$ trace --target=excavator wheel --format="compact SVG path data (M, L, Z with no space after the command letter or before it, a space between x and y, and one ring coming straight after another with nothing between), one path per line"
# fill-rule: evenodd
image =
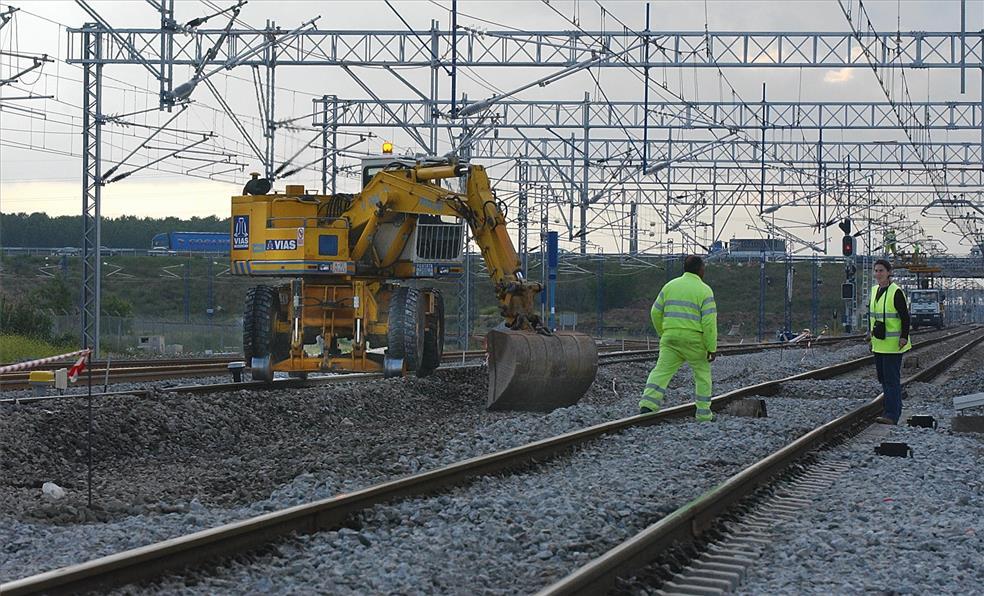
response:
M416 372L420 367L424 352L425 324L425 305L420 291L414 288L400 287L393 291L390 299L387 329L387 338L388 344L386 357L391 360L403 360L402 370L406 373Z
M244 351L251 366L252 379L269 382L273 380L272 364L275 358L283 357L283 338L276 337L275 324L280 304L279 293L275 287L261 285L250 289L247 294L244 312Z
M594 339L585 334L570 332L558 332L548 335L525 331L491 330L486 336L489 356L489 392L487 405L490 410L550 411L557 408L575 405L586 392L595 379L598 366L598 353Z
M445 339L444 305L442 293L435 289L428 289L427 292L434 294L435 306L435 314L426 316L426 329L424 334L423 353L420 365L416 372L417 377L425 377L431 374L440 366L443 354Z

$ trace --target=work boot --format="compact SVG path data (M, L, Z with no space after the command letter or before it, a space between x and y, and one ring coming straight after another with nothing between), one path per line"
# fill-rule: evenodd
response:
M643 415L655 413L659 410L655 410L645 407L641 407L640 410L639 415Z
M883 416L876 418L875 422L879 424L890 425L897 425L896 421L895 421L890 418Z
M696 408L695 417L698 422L711 422L714 417L713 413L711 410L711 402L709 398L704 399L698 398L696 401Z

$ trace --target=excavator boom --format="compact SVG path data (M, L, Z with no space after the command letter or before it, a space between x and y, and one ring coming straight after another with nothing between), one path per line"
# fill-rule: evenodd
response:
M489 409L547 411L576 404L586 392L596 376L598 355L595 341L588 335L572 332L551 332L541 321L536 309L537 297L543 286L524 278L520 259L509 236L503 211L494 194L484 168L478 165L466 166L451 163L443 166L419 167L408 172L381 173L363 192L366 201L383 194L391 198L394 209L433 214L451 212L466 221L480 250L493 284L503 320L502 327L489 331L486 342L489 359L489 387L487 405ZM436 186L419 187L422 181L467 176L464 195ZM408 204L397 207L400 202L414 202L412 206Z

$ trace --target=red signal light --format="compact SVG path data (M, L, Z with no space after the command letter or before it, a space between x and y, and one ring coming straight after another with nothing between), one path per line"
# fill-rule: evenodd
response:
M844 236L842 243L842 252L843 256L854 256L854 240L855 240L853 236Z

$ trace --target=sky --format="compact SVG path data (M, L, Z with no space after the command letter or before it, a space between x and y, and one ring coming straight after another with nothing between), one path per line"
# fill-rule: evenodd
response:
M0 33L0 50L47 53L57 60L0 92L0 97L30 93L55 96L46 100L0 102L0 208L1 212L42 211L55 215L81 212L80 67L65 63L67 39L64 26L77 27L91 19L76 3L59 0L0 2L0 12L11 4L22 10ZM233 125L202 87L194 93L195 105L177 117L173 126L187 132L166 139L180 145L208 132L218 135L203 147L224 148L235 154L234 165L199 169L198 174L223 171L212 180L177 174L190 169L190 161L172 158L103 189L102 215L183 216L228 215L230 196L239 192L250 171L261 167ZM764 82L771 100L884 101L870 69L791 69L747 68L726 70L726 82L709 69L681 69L652 73L671 89L691 100L727 99L731 85L743 101L758 101ZM806 31L848 31L848 26L836 0L817 1L700 1L650 2L652 31ZM347 2L250 0L240 14L241 23L260 28L269 20L289 30L318 15L318 28L337 30L427 30L435 19L443 30L448 27L450 1L392 1L392 9L382 1ZM458 24L477 30L570 30L577 26L591 30L644 29L646 3L625 1L479 2L460 0ZM311 127L312 99L328 93L364 99L368 94L337 67L278 68L277 119L297 117L297 127ZM879 31L960 31L959 1L889 1L864 3ZM585 73L518 95L523 99L581 99L586 91L593 99L640 100L641 86L628 74L602 70L597 83ZM105 68L104 113L121 114L149 110L156 106L157 85L140 66L109 66ZM955 71L908 71L914 100L980 101L981 73L968 72L968 94L960 95ZM211 79L257 141L263 143L250 69L236 68ZM498 89L511 89L549 73L543 69L508 68L473 71L458 78L458 90L473 99L488 97ZM130 126L104 126L104 170L122 160L153 126L171 115L151 112L127 118ZM147 2L93 1L92 5L113 27L158 27L158 15ZM357 73L380 97L409 98L414 95L386 72L362 70ZM372 152L384 139L393 141L399 150L413 150L413 141L398 128L373 131L378 135L355 144L357 151ZM231 1L177 1L176 18L180 23L231 5ZM277 156L285 160L311 139L311 133L301 130L278 130ZM967 252L939 221L926 219L923 226L959 254ZM899 132L834 133L824 137L905 141ZM967 2L967 30L984 29L984 2ZM753 235L750 216L737 214L722 237ZM413 69L400 72L420 89L427 89L428 69ZM309 168L288 181L318 187L319 173ZM979 142L980 135L955 132L933 138ZM0 59L0 79L10 75L15 64L8 56ZM595 250L618 248L600 234L593 240ZM442 97L449 98L449 80L443 76L439 83ZM341 190L356 190L354 179L341 179ZM176 69L176 83L191 76L187 68ZM650 209L644 216L643 227L660 217ZM221 27L225 21L218 16L208 27ZM451 147L444 136L441 149ZM652 131L657 139L666 131Z

